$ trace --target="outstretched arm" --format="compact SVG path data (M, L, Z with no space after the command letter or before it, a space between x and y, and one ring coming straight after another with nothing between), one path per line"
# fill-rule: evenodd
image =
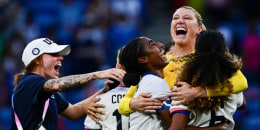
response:
M54 79L50 79L44 83L44 91L49 92L57 92L57 91L61 92L76 88L81 86L95 79L102 79L109 78L113 78L119 81L121 81L125 73L125 71L118 69L113 68L111 69L100 71L84 74L75 75L62 77L63 78Z

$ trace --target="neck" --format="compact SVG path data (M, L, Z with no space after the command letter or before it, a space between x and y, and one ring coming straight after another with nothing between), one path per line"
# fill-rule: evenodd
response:
M175 53L174 51L175 56L177 56L189 54L194 50L194 45L193 44L185 46L181 46L176 44L175 47Z
M145 73L152 73L162 78L163 78L163 70L156 70L147 72Z
M32 73L43 76L44 77L42 72L40 68L41 67L36 66L38 67L36 67L30 72Z

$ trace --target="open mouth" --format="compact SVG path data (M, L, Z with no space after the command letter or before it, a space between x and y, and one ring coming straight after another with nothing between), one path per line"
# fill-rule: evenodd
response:
M167 63L168 63L167 59L164 53L166 51L162 50L159 54L160 57Z
M176 31L176 35L185 35L187 32L188 31L184 28L177 28Z
M62 63L59 63L55 65L54 68L56 72L60 72L59 71L62 65L60 64Z

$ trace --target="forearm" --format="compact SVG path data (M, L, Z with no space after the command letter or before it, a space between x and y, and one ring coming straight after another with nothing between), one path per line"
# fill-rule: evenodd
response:
M134 111L130 109L130 102L133 97L137 87L135 86L131 86L125 96L121 99L119 103L118 110L120 114L128 116L130 113L134 112Z
M160 113L160 117L161 119L167 127L168 129L170 127L171 123L171 116L169 110L170 109L163 109Z
M187 125L189 119L187 115L180 113L175 113L172 115L172 119L171 124L168 130L184 130L186 129L186 125Z
M233 86L233 92L231 93L235 94L233 93L238 93L243 91L247 89L248 87L247 79L246 78L240 70L238 71L231 77L230 81Z
M134 98L127 97L125 97L121 99L118 107L118 112L122 115L128 116L130 113L135 112L130 108L129 104L130 106L130 101Z
M233 92L231 93L236 93L246 90L248 87L247 80L240 70L236 72L229 80L233 86ZM227 89L223 89L223 91L219 88L215 89L211 89L207 88L207 92L209 97L222 96L228 96L229 94L229 90Z
M67 109L60 113L62 116L72 121L75 121L86 116L86 114L84 112L82 105L84 105L83 102L78 103L73 105L71 104L70 103Z
M77 88L91 81L96 78L95 76L96 72L92 72L94 73L82 74L78 75L66 76L61 78L55 79L51 79L45 82L44 86L44 90L50 92L54 92L58 91L61 92L76 88Z

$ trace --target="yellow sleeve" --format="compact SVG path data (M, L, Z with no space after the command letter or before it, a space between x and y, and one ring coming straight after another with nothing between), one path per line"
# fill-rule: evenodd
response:
M240 70L236 72L229 80L233 86L233 93L232 91L233 95L235 93L241 92L247 89L248 87L247 80ZM207 88L207 91L208 97L223 96L225 96L229 94L228 91L228 89L224 89L222 92L220 89L211 89Z
M121 99L119 103L118 110L121 115L125 115L127 116L131 113L135 111L131 110L129 106L130 102L134 95L136 91L137 87L138 86L131 86L125 96Z

